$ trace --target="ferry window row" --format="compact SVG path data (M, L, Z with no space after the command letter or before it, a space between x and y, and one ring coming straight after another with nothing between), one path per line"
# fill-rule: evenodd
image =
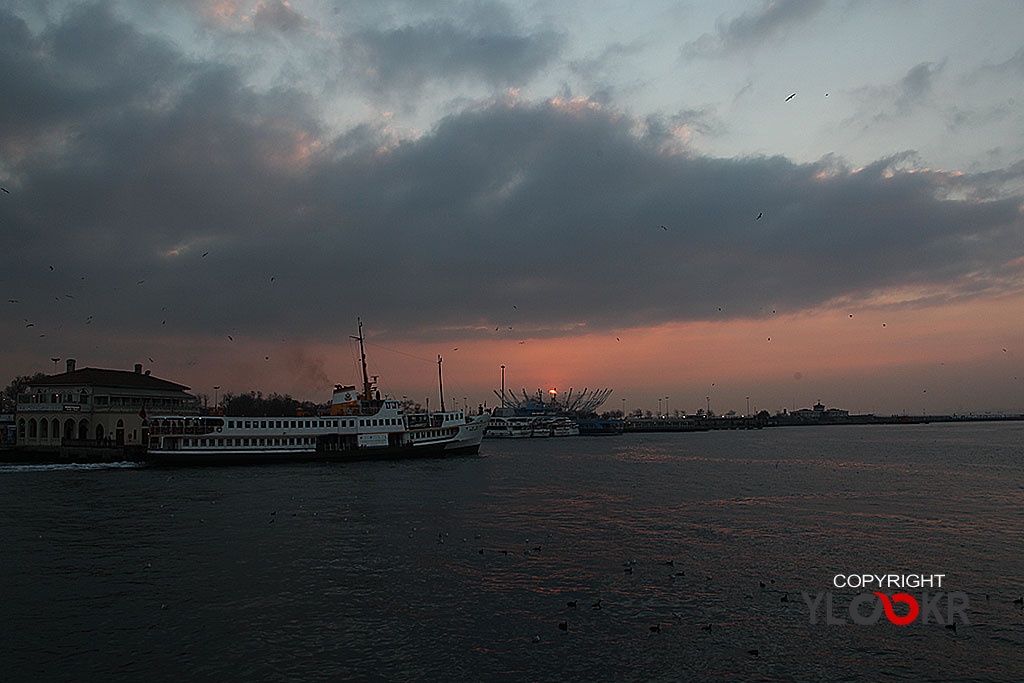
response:
M360 419L360 426L391 426L400 425L401 421L396 418L381 418L379 419Z
M315 444L315 437L270 437L266 438L189 438L183 439L183 446L188 447L234 447L257 446L282 446L311 445Z
M355 427L355 419L351 420L243 420L228 420L227 425L228 429L241 428L250 429L254 428L265 429L302 429L336 427Z
M346 420L311 420L307 421L287 420L265 420L245 421L239 420L235 421L229 420L226 426L230 429L239 428L252 429L250 428L271 429L289 428L287 429L304 428L356 427L356 419ZM359 419L359 426L397 426L403 424L399 418L378 418L376 419Z
M433 438L445 436L450 436L455 434L458 430L451 428L445 428L447 429L429 430L421 432L416 436L419 438Z

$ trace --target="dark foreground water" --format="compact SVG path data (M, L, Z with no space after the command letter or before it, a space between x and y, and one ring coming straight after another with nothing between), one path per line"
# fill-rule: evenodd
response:
M1024 423L1004 424L842 427L484 442L482 457L406 462L210 468L110 466L0 466L0 521L2 525L0 678L7 680L453 680L925 679L1024 680L1024 613L1012 600L1024 594ZM953 631L937 624L813 625L801 592L833 591L843 605L859 592L833 588L832 575L866 572L946 573L945 588L969 594L968 625Z

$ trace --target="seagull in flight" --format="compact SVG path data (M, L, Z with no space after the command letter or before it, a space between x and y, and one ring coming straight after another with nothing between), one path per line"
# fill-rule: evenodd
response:
M796 93L794 92L785 99L786 102L790 101L791 99L795 97Z

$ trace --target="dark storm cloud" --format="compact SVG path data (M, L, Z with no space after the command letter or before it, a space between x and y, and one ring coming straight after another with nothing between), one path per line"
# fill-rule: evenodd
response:
M306 22L304 18L285 3L278 0L264 0L258 4L253 16L253 26L258 31L276 31L284 33L290 33L299 30Z
M73 8L63 22L34 37L22 19L0 8L0 55L4 67L0 74L0 92L4 93L0 114L0 152L5 163L21 158L39 145L62 144L74 137L80 127L96 120L115 118L121 106L156 107L192 67L159 39L143 38L129 26L117 21L103 5L86 5Z
M1007 264L1024 254L1019 198L1000 195L1002 184L1020 179L1020 169L1008 169L999 177L900 172L900 158L885 159L855 172L835 160L800 165L779 157L722 159L697 155L680 142L678 130L709 125L706 111L641 121L589 100L521 101L511 97L476 104L447 117L425 136L398 142L369 124L332 137L316 123L314 103L293 89L254 91L235 68L194 62L99 10L71 14L37 36L5 14L2 29L15 47L1 50L0 74L19 68L36 77L0 103L0 118L20 122L18 138L49 143L17 146L8 131L0 139L20 155L5 154L0 219L9 247L0 280L20 308L7 322L24 334L20 317L61 336L98 328L121 335L204 334L242 337L344 339L359 314L395 337L436 335L436 327L479 326L483 335L555 334L568 329L604 329L813 307L835 299L868 296L881 288L927 285L952 298L1021 287L1020 273ZM120 58L101 55L84 31L118 37ZM140 62L162 79L141 78Z
M384 30L370 29L361 31L354 36L365 61L364 77L373 88L393 92L414 90L431 80L457 81L461 79L478 80L493 86L513 86L521 84L547 65L558 52L560 45L559 37L555 32L545 31L528 35L517 35L468 29L447 22L433 22Z
M740 49L747 49L759 46L775 36L786 27L804 22L818 13L824 6L823 0L774 0L764 3L760 10L748 12L728 21L719 20L715 33L703 35L695 41L685 45L682 50L683 57L700 57L714 56Z
M124 288L145 277L139 273L158 273L166 258L157 256L185 243L216 244L228 238L257 236L295 207L267 200L269 193L287 192L290 158L303 144L315 142L316 128L303 114L309 103L299 94L280 90L257 95L242 85L236 70L213 64L197 64L169 50L162 41L139 34L96 5L67 15L62 22L33 38L16 18L3 16L4 30L17 32L19 49L6 52L0 73L19 72L33 77L12 82L0 108L0 119L18 123L0 131L9 201L3 205L5 234L16 237L26 283L52 266L63 287L85 287L96 300L101 289L124 299L130 313L148 306L144 293Z
M433 0L428 3L417 0L380 0L370 3L360 0L335 0L331 3L333 14L343 23L358 26L391 26L417 24L440 19L466 27L475 27L481 31L506 33L515 32L517 23L509 4L493 0Z

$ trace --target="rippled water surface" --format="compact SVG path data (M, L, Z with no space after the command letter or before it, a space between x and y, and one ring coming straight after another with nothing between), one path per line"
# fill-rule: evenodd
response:
M133 466L0 466L0 517L4 536L1 572L4 676L11 680L445 680L932 679L1023 680L1024 613L1013 601L1024 592L1024 423L841 427L484 442L481 457L384 463L283 465L202 469ZM968 593L970 624L953 631L936 624L815 625L800 594L832 590L843 603L858 592L832 588L832 575L867 572L946 573L946 589Z

